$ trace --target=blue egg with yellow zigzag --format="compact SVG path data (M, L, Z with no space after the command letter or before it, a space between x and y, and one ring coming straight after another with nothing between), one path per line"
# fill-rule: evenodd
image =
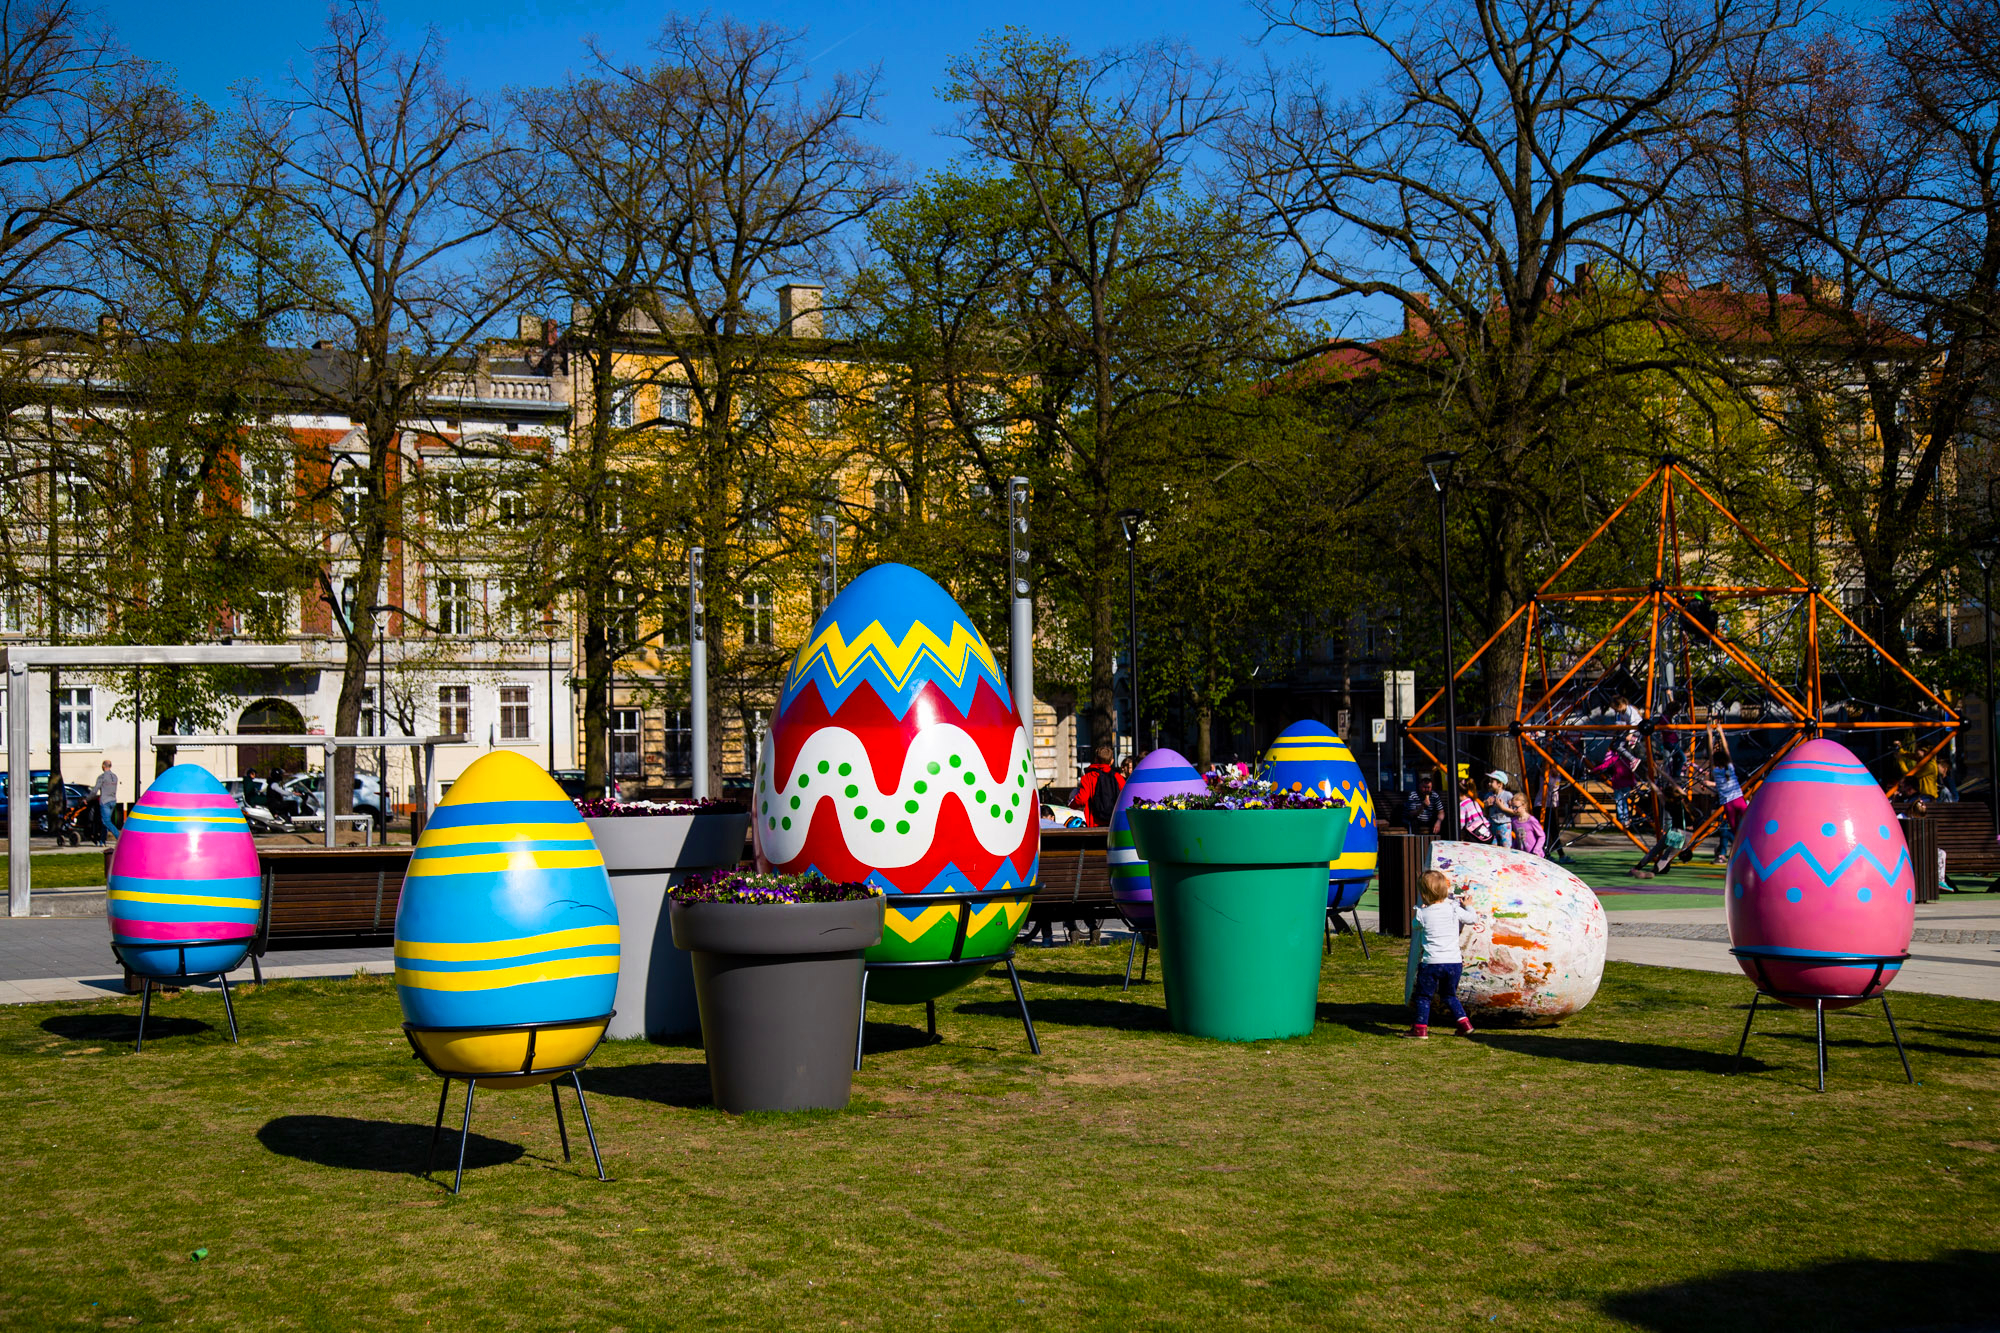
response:
M602 856L574 804L539 766L513 751L493 751L469 766L438 806L414 850L398 907L395 930L395 979L404 1016L416 1028L468 1029L557 1024L579 1025L573 1040L593 1046L613 1005L621 950L617 914ZM518 1069L518 1052L494 1055L494 1061ZM470 1075L502 1072L467 1068L453 1071ZM540 1069L553 1051L531 1057Z
M1264 756L1263 777L1291 790L1317 789L1345 800L1351 811L1346 839L1341 856L1329 864L1329 908L1347 910L1359 900L1377 870L1378 830L1372 799L1361 768L1340 736L1322 723L1308 720L1295 723L1277 735Z

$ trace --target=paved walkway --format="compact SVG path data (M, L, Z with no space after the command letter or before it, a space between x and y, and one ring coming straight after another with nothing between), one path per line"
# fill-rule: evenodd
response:
M0 918L0 1004L100 998L123 993L123 975L111 955L103 916L75 918L51 917ZM392 971L392 951L386 948L279 952L269 955L262 969L267 977L350 976L358 969L374 972ZM251 973L247 965L231 979L247 979Z

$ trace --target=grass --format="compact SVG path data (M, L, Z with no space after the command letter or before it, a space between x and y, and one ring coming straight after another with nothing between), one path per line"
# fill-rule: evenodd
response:
M101 886L106 882L104 849L94 849L90 851L36 855L30 858L32 886L36 890L75 887Z
M1344 939L1326 968L1319 1029L1296 1042L1222 1046L1166 1032L1158 981L1120 993L1121 949L1024 950L1023 969L1046 1053L1029 1057L1003 979L987 978L941 1005L942 1043L926 1043L920 1010L874 1009L869 1058L847 1113L729 1118L710 1109L699 1050L624 1042L605 1045L584 1076L612 1184L561 1158L545 1091L489 1092L479 1099L464 1196L417 1175L438 1086L407 1054L387 981L285 982L238 990L244 1045L229 1046L216 993L191 990L157 1002L147 1051L132 1055L133 1000L0 1010L0 1230L6 1249L0 1328L175 1326L198 1329L1192 1328L1879 1329L1990 1321L2000 1261L2000 1009L1980 1002L1902 994L1897 1011L1921 1084L1906 1086L1879 1016L1833 1015L1830 1091L1814 1092L1809 1020L1794 1011L1761 1019L1746 1073L1727 1077L1748 988L1730 977L1613 964L1590 1009L1556 1029L1401 1042L1401 942L1384 939L1369 963Z

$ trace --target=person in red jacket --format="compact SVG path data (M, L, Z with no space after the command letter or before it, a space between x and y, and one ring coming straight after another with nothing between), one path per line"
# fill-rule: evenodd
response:
M1082 812L1088 827L1109 827L1123 779L1112 767L1113 753L1109 747L1099 745L1094 752L1094 762L1086 768L1073 797L1073 803Z

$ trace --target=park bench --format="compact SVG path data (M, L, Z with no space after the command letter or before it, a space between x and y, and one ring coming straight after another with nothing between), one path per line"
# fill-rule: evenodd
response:
M320 949L390 947L400 894L412 849L407 846L356 847L288 847L259 849L264 901L251 953L253 962L269 952Z
M1041 830L1039 874L1029 913L1030 925L1039 926L1046 940L1056 922L1089 921L1092 943L1098 942L1102 921L1120 916L1112 892L1107 858L1107 830L1100 828Z
M1991 807L1985 802L1950 802L1934 801L1926 803L1925 813L1929 819L1935 846L1946 852L1946 876L1964 888L1964 881L1971 878L2000 876L2000 841L1996 841ZM1899 801L1894 804L1906 816L1912 813L1914 802Z

